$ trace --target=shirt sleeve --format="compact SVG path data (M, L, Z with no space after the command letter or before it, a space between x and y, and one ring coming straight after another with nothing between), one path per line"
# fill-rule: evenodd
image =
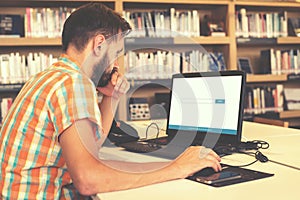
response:
M102 132L101 115L98 107L96 89L92 82L87 78L81 75L78 75L74 77L70 77L66 78L54 92L51 97L49 109L50 115L53 122L54 129L58 135L60 134L77 120L87 118L97 125L97 129L94 137L98 140L100 139L100 133Z

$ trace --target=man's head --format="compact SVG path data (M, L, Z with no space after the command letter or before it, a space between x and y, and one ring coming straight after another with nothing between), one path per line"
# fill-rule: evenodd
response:
M83 51L89 41L98 34L102 34L106 39L112 37L120 32L126 32L132 29L131 28L130 25L116 12L111 9L100 3L90 3L80 7L71 14L65 22L62 34L62 45L63 51L66 51L70 44L74 45L79 52Z
M96 85L99 83L100 77L106 76L111 73L111 71L116 59L123 53L123 38L131 29L130 24L117 13L111 9L100 3L90 3L80 7L71 14L65 22L62 37L63 51L68 52L70 48L75 50L77 58L82 52L84 56L82 63L82 71L86 73Z

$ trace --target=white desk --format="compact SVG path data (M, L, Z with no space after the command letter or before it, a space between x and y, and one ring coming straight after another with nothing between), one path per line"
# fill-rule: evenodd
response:
M247 139L245 140L253 140L255 139L267 141L270 145L269 149L263 151L265 155L267 155L269 159L277 161L283 162L290 165L296 166L300 168L300 129L294 129L268 125L260 124L256 123L244 122L243 131L242 135L244 135Z
M244 199L242 200L265 199L270 199L275 200L279 199L296 200L300 200L300 189L299 185L300 177L300 171L270 162L264 163L257 162L247 168L251 169L276 174L272 177L266 178L258 180L217 188L212 187L185 179L166 182L128 190L106 193L98 194L97 197L102 200L133 200L137 199L146 200L183 200L181 199L193 200L218 199L227 200ZM295 166L300 168L300 130L278 127L267 125L245 122L243 128L243 140L264 140L270 143L270 148L262 151L269 159ZM249 163L255 159L251 156L239 154L223 157L222 163L235 164L244 164Z

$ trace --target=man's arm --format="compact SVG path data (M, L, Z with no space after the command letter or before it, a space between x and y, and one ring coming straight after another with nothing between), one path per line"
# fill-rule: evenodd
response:
M120 96L124 95L128 90L129 88L129 84L125 77L124 77L117 71L115 71L112 75L111 79L108 84L104 87L98 87L97 90L101 93L103 94L103 98L100 104L99 103L99 107L101 114L102 118L102 122L103 132L105 136L107 136L111 127L112 122L117 106L119 102Z
M149 169L162 163L131 163L116 161L108 161L108 163L100 162L91 151L88 151L80 137L80 134L86 136L85 140L89 140L87 136L93 136L93 125L87 118L82 120L78 120L61 134L59 139L62 149L63 156L66 162L69 173L75 186L82 195L92 195L97 193L128 189L175 179L184 178L206 167L212 167L217 171L221 170L220 159L213 151L208 152L204 157L199 157L201 147L190 147L181 155L177 159L165 166L157 170L148 171ZM136 170L136 173L125 170L124 171L116 169L107 164L117 165L126 169ZM91 146L88 147L92 149Z
M220 158L215 153L211 151L203 157L199 157L201 147L193 147L189 148L173 162L163 163L133 163L117 161L100 161L98 158L98 148L94 141L94 125L87 119L79 120L74 123L60 135L60 142L62 149L63 156L65 160L73 182L78 191L84 195L90 195L98 193L133 188L160 182L180 178L184 178L203 168L212 166L217 171L221 169L219 162ZM102 116L102 122L104 134L102 141L106 137L110 128L119 97L127 91L129 86L127 81L118 73L114 73L109 84L103 88L97 88L105 96L99 106Z

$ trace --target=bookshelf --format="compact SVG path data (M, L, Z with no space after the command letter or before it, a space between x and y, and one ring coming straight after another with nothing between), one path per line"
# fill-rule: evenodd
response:
M38 53L39 56L43 54L51 57L56 58L61 54L61 39L60 34L54 35L51 36L50 32L42 35L37 32L45 31L41 29L36 29L36 36L32 35L33 36L28 36L25 28L24 32L20 31L20 35L11 35L9 36L1 35L0 40L0 54L5 56L6 57L18 54L18 59L24 59L21 57L25 56L27 60L27 63L29 63L30 54ZM25 14L31 9L31 13L37 15L31 15L36 17L36 22L38 22L38 12L45 12L39 15L46 16L45 13L49 14L50 13L57 15L58 10L68 12L72 9L80 6L91 1L87 0L80 0L78 1L64 0L3 0L0 3L0 15L3 16L11 15L20 16L25 18ZM3 77L1 72L0 94L1 109L0 122L1 123L3 117L11 105L13 100L21 89L23 85L24 81L22 80L7 81L7 77ZM2 72L3 67L18 66L4 61L8 60L1 57L0 67ZM100 0L106 5L115 10L116 0L109 1L105 0ZM38 71L28 64L27 69L27 75L30 66L33 72L33 73ZM63 21L62 15L59 15L59 21ZM56 21L48 16L47 20ZM17 67L24 69L23 64ZM39 23L36 27L42 27ZM54 24L48 24L49 27ZM17 74L16 71L11 74Z
M266 74L262 75L260 74L258 75L248 74L246 78L246 81L248 84L253 83L260 83L277 82L284 82L288 80L288 78L287 74L276 75Z
M9 47L31 46L37 47L40 46L59 47L61 44L61 38L46 38L48 39L42 38L26 38L22 37L24 38L0 38L0 47L4 47L11 46Z
M248 30L250 36L251 26L254 31L258 30L262 31L262 27L261 29L255 27L255 20L251 21L251 17L257 20L256 16L264 16L265 18L264 23L267 24L268 19L274 23L270 25L266 25L267 29L265 29L267 33L262 38L262 33L258 34L252 33L252 37L248 36L249 37L242 36L237 26L236 27L236 47L237 57L246 57L250 59L254 73L254 74L247 75L247 86L254 91L265 92L267 88L276 88L284 91L284 88L299 88L300 84L299 83L298 75L293 75L293 73L299 73L297 69L293 68L292 62L289 58L293 56L293 51L298 52L294 49L299 49L300 37L291 36L290 29L289 18L300 18L300 13L298 12L300 4L298 2L284 1L249 1L237 0L234 2L236 13L238 13L243 9L245 9L247 13L249 29ZM293 127L299 127L299 111L295 110L286 110L285 99L282 104L278 107L272 105L271 108L245 109L245 111L252 112L255 120L266 118L265 123L269 123L281 121ZM267 57L268 53L261 54L261 51L270 52L276 56L271 56L268 61ZM280 22L284 19L286 28L282 30L280 28L285 27ZM255 102L254 97L251 101ZM276 103L277 100L271 100ZM287 57L289 62L287 65Z
M250 60L255 73L265 66L261 66L260 61L260 51L265 49L274 48L275 50L299 48L300 41L300 37L289 36L265 38L237 37L236 14L242 8L246 9L247 13L264 13L285 12L287 17L300 17L299 9L300 3L288 1L257 1L253 0L249 1L243 0L217 0L213 1L207 0L190 0L188 1L176 0L100 0L94 0L105 4L120 13L126 12L144 12L168 10L173 7L177 11L197 10L200 18L200 24L204 14L223 19L225 36L203 36L203 35L183 37L178 36L167 38L160 38L156 37L150 38L129 38L125 43L125 47L127 51L139 49L140 52L144 51L143 46L151 45L152 50L162 46L169 49L172 47L174 51L179 51L199 43L208 51L219 51L223 53L227 69L232 70L237 69L237 58L242 57L248 57ZM41 51L45 53L51 53L57 57L60 53L61 40L59 37L51 38L19 37L21 38L0 38L0 53L5 54L13 52L20 52L20 54L27 54L33 51ZM77 1L67 0L2 0L0 3L0 14L18 14L25 15L27 7L34 8L54 8L63 7L74 8L91 1L89 0L81 0ZM277 74L273 75L267 74L252 74L247 76L247 84L252 85L275 84L279 83L285 86L300 87L297 81L290 80L287 74ZM147 80L131 80L135 85L135 87L146 83L152 85L144 89L146 97L153 95L153 91L149 89L154 85L162 85L167 84L168 80L159 80L155 82ZM120 114L127 110L126 105L126 101L125 100L120 107L119 118L123 119L127 119L126 115ZM7 89L1 90L0 95L7 93ZM139 90L137 96L142 96L143 92ZM300 117L300 113L296 112L295 117Z

